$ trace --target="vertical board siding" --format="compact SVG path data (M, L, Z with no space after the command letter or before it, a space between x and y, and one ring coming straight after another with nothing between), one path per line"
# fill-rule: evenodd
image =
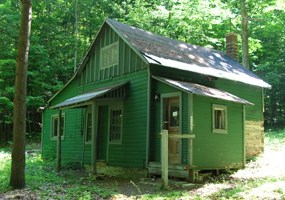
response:
M80 74L82 80L81 83L84 84L88 84L92 82L101 81L113 78L121 75L128 74L133 72L142 70L147 68L147 65L121 38L119 38L118 34L109 27L105 26L102 30L95 42L95 46L92 50L92 55L90 60L86 64ZM101 49L115 42L119 42L119 60L117 65L112 66L104 68L100 68L100 57Z
M193 95L193 133L195 134L195 138L193 141L194 150L193 155L193 165L202 168L210 168L214 169L216 168L233 167L237 167L242 166L243 162L243 135L242 122L243 124L242 105L240 104L236 104L219 100ZM216 104L223 105L227 106L228 126L228 133L226 134L212 133L212 104Z

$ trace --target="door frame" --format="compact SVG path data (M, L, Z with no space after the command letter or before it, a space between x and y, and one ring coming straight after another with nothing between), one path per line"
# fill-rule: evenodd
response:
M160 132L162 132L164 125L164 99L175 97L178 97L179 99L179 112L181 116L179 119L179 134L182 134L182 117L183 119L182 110L182 93L180 90L180 92L162 93L160 96L161 101L160 102ZM179 159L180 165L182 162L182 142L180 142L179 149L180 153L180 157Z

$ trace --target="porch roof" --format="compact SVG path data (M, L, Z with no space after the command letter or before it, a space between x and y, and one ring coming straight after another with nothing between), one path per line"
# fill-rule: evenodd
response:
M90 101L103 96L109 93L126 85L129 82L125 82L102 88L98 89L94 91L78 95L68 99L56 105L51 107L52 109L56 109L56 108L60 109L72 107L78 107L83 105L86 103L90 102Z
M191 93L203 96L220 99L222 100L229 101L237 103L252 105L254 105L254 104L248 101L234 95L225 91L213 88L208 87L201 85L188 82L181 81L169 79L168 78L153 76L153 78L159 81L176 88L180 90L184 91L188 93Z

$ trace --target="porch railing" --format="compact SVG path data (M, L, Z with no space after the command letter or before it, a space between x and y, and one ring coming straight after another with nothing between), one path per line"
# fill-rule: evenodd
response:
M192 166L192 162L193 146L193 140L195 137L195 135L193 134L168 134L168 130L162 130L161 135L161 171L162 185L163 187L167 187L168 185L168 146L168 140L169 138L188 139L189 145L189 149L188 147L189 153L188 152L189 157L189 163L188 163L190 167Z

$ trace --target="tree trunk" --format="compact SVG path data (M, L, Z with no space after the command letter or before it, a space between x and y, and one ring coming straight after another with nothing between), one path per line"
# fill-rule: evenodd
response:
M246 5L246 0L240 0L241 11L242 23L242 62L243 66L244 66L249 69L249 54L248 37L248 17Z
M15 92L14 99L14 107L13 130L13 138L12 161L10 182L10 186L15 189L21 188L25 187L25 144L26 122L26 101L27 69L28 63L29 41L30 31L31 27L32 9L32 4L31 0L21 0L21 17L19 38L17 59L16 68Z

